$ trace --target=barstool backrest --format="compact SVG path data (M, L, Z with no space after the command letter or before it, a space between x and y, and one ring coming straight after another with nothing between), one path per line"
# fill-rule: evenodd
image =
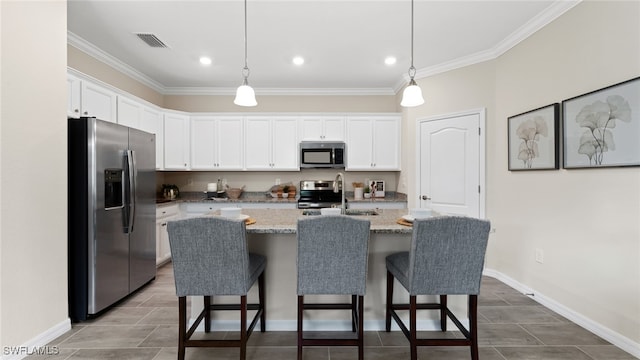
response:
M473 294L479 293L481 279L490 226L490 221L466 217L446 216L414 221L412 240L409 259L409 272L408 276L410 287L409 291L411 295Z
M298 253L297 262L298 276L297 291L298 295L315 294L338 294L365 295L370 221L363 219L356 219L346 216L318 216L299 220L297 224Z
M219 217L201 217L168 222L167 226L171 251L177 296L218 295L245 295L250 287L249 280L249 256L247 248L246 227L244 221Z

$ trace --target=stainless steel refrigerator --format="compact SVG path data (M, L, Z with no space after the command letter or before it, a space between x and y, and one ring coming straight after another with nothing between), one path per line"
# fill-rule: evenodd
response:
M68 124L68 217L69 315L72 321L80 321L94 316L154 279L156 274L155 197L155 135L120 125L92 118L69 119Z

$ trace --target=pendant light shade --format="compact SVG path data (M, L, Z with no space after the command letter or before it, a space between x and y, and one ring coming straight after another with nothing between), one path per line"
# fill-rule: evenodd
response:
M247 77L245 77L242 85L238 87L234 101L235 105L250 107L258 105L255 97L255 92L253 88L249 86L247 81Z
M414 53L413 47L414 39L414 1L412 0L411 3L411 65L408 72L410 80L408 85L403 92L403 97L400 105L404 107L413 107L421 105L425 102L420 88L417 84L414 79L416 71L413 63Z
M421 105L424 103L424 100L421 89L412 78L409 84L404 90L402 100L400 105L404 107L413 107Z
M249 74L247 50L247 0L244 0L244 45L245 61L245 65L243 69L243 81L242 85L238 87L234 101L236 105L249 107L258 105L255 97L255 93L252 87L248 86L248 78Z

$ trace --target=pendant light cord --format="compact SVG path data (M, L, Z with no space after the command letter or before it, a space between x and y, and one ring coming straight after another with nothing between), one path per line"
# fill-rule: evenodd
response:
M244 0L244 41L245 63L245 67L244 65L243 71L244 81L246 82L249 75L248 60L247 41L248 43L247 30L247 0Z
M411 0L411 58L410 60L411 64L409 70L409 75L411 79L412 81L414 77L416 72L413 61L414 57L414 0Z

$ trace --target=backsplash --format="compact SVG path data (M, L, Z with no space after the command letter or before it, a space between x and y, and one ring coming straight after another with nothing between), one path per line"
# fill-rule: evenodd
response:
M364 183L366 179L385 181L386 191L396 191L400 172L353 172L337 171L337 169L304 169L297 172L253 172L213 171L209 172L203 171L157 171L157 188L159 192L162 184L176 184L181 191L206 191L208 183L215 183L219 179L225 179L230 187L238 187L245 186L245 191L267 191L276 183L276 179L280 179L280 184L293 183L297 188L301 180L333 180L338 172L342 172L345 176L346 191L353 191L352 182L360 182Z

